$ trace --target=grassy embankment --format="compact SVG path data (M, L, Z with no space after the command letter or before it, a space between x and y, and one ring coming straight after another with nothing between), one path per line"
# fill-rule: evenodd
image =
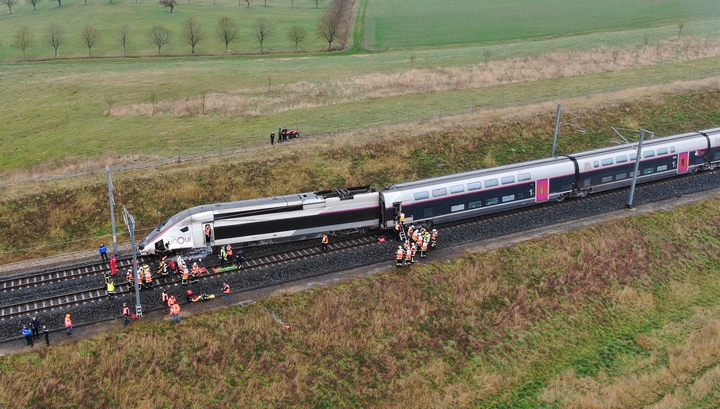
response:
M720 285L718 281L720 200L714 199L694 205L539 239L509 248L464 257L453 262L433 263L330 287L262 301L257 304L185 318L180 325L137 323L122 332L45 349L40 347L0 359L0 407L127 407L364 407L480 407L513 408L682 407L715 408L720 394ZM289 332L275 318L292 327Z

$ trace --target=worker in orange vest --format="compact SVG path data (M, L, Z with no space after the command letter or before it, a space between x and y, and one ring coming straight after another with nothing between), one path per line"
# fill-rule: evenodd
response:
M329 241L329 236L326 234L324 234L321 241L322 245L322 251L326 251L328 247Z
M130 318L130 310L126 303L123 303L123 307L122 312L124 319L124 325L131 324L132 322Z
M228 261L232 262L233 260L233 250L230 244L229 243L226 247L226 254Z
M181 320L179 313L180 315L180 306L178 303L174 303L171 307L170 312L172 319L174 323L179 323Z
M402 246L398 246L398 248L396 252L396 267L399 268L401 267L404 259L404 251Z
M181 284L185 285L188 284L189 277L190 273L188 269L186 268L184 268L182 274Z
M65 317L65 323L66 331L67 335L71 335L72 331L72 327L73 323L72 324L71 314L67 313Z

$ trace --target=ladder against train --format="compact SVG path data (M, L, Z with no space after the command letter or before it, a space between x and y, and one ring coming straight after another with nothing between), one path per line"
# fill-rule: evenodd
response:
M407 239L406 233L403 225L400 229L399 231L399 235L400 241L404 243Z

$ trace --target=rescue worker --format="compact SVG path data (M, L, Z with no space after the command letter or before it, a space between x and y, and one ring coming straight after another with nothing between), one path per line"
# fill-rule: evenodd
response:
M179 323L181 320L179 313L180 315L180 307L178 303L174 303L171 307L170 312L170 314L174 323Z
M435 248L438 235L438 231L435 229L433 229L431 235L430 247L433 248Z
M220 246L220 253L219 257L221 261L227 261L227 254L225 246Z
M414 264L415 260L415 256L417 251L417 247L416 244L412 244L411 247L411 251L412 255L411 260L411 264Z
M398 246L398 248L396 252L396 267L399 268L401 267L404 259L404 251L402 246Z
M148 265L144 265L144 269L145 287L151 288L153 287L152 280L153 282L152 277L151 271Z
M399 223L402 225L404 225L405 220L405 216L404 212L401 211L399 215Z
M126 280L129 286L131 287L134 285L134 281L133 272L132 268L129 268L126 274Z
M107 284L107 290L108 298L111 299L112 299L115 294L115 287L114 280L110 279L110 280Z
M423 245L424 239L422 232L419 232L415 241L415 243L417 246L417 247L421 249ZM422 252L421 250L421 257L423 257Z
M171 306L177 303L177 301L176 296L172 295L168 298L168 307L171 308L173 307Z
M419 234L419 230L418 229L414 229L412 234L411 236L412 242L417 242Z
M410 237L411 237L415 229L415 227L414 225L410 225L407 230L407 236Z
M167 263L165 261L167 257L168 256L164 256L160 262L158 271L158 275L159 274L164 276L169 274L169 267Z
M163 290L162 294L161 292L161 300L164 306L164 313L168 313L169 311L169 300L170 298L166 290Z
M329 236L326 234L324 234L321 241L322 247L322 251L326 251L328 247L329 241Z
M421 245L420 256L421 258L425 258L426 256L426 254L425 254L428 248L428 241L424 240L423 241Z
M225 283L224 282L222 289L223 294L224 292L225 302L228 303L230 302L230 288L229 284Z
M186 268L184 268L182 273L181 284L185 285L188 284L189 280L190 273L188 269Z
M412 249L411 247L407 247L405 250L405 265L410 265L412 260Z
M212 238L212 230L209 224L206 224L204 228L205 238L205 244L209 246L211 244Z
M68 312L65 317L65 323L66 331L67 335L71 335L72 331L72 325L73 325L70 312L69 314Z
M201 270L197 262L194 262L192 268L191 276L192 278L197 280L197 277L201 274Z
M177 262L177 267L179 270L180 271L185 268L185 263L180 254L179 256L178 254L176 264Z
M114 253L110 260L111 276L112 274L113 278L117 275L117 258L115 254Z
M226 247L226 252L227 258L231 263L233 260L233 250L230 244L229 243Z
M129 306L128 308L127 303L123 303L122 313L124 318L124 325L131 324L132 322L130 318L130 315L131 317Z
M23 326L21 332L25 337L28 346L32 347L34 346L33 335L32 330L27 327L28 326Z

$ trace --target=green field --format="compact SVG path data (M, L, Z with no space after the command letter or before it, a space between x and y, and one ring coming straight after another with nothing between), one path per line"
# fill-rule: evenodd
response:
M716 20L720 15L720 2L712 0L666 0L662 1L592 0L525 0L515 1L469 0L436 1L430 0L387 0L369 2L365 19L366 47L375 48L440 47L450 45L461 45L512 41L585 34L594 32L650 28L700 20Z

